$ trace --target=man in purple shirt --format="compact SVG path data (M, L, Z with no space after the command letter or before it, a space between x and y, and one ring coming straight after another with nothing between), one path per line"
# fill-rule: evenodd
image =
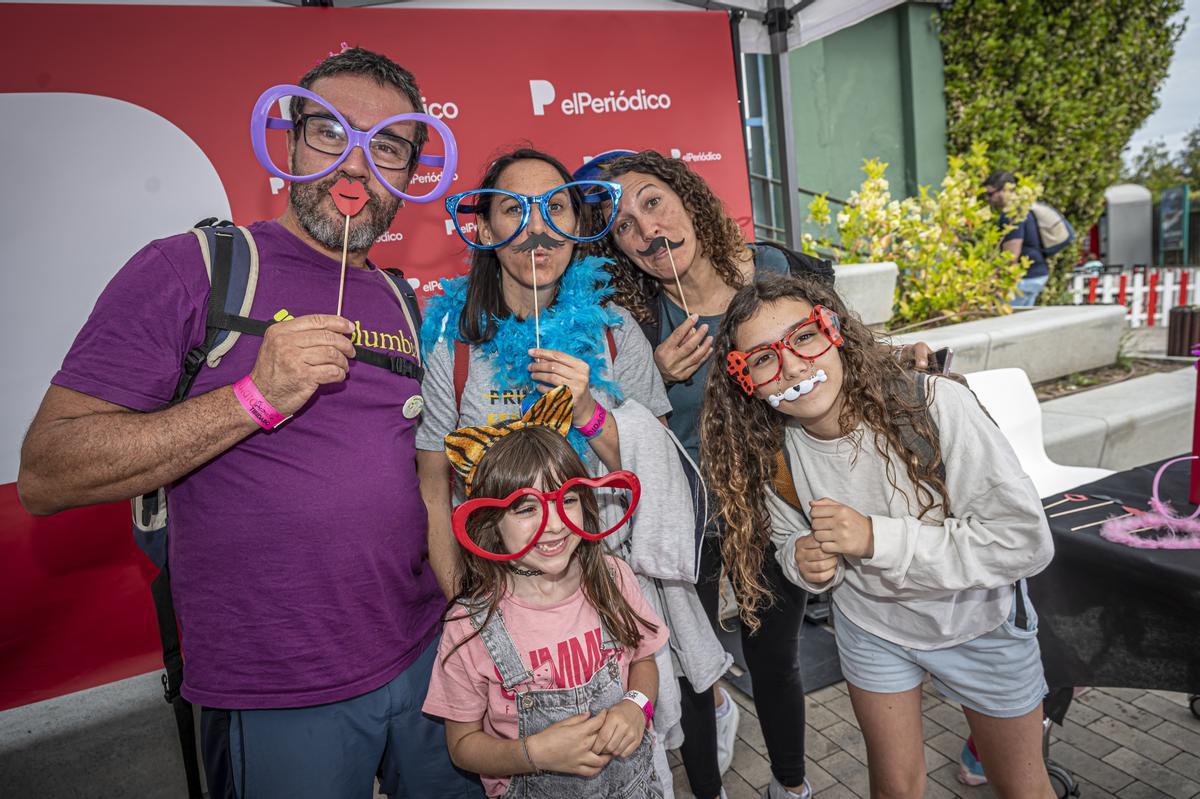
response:
M215 367L201 369L187 399L166 409L187 353L203 341L210 285L196 237L188 233L149 243L109 283L56 374L24 442L18 487L23 503L34 514L129 498L168 485L170 501L169 563L186 664L182 694L202 710L203 746L210 796L371 797L376 776L389 796L482 797L478 782L451 766L441 726L420 712L434 661L444 600L427 561L425 507L418 492L414 444L418 381L355 360L353 341L391 356L416 357L418 339L385 275L366 258L371 244L388 228L401 203L371 173L363 151L355 148L340 167L321 181L291 184L288 208L280 219L249 225L261 261L251 318L280 320L261 339L244 334ZM411 74L383 56L356 49L332 56L307 74L299 84L325 98L361 131L388 117L420 110L420 93ZM364 184L370 200L351 225L343 317L331 315L338 293L344 219L327 192L343 176ZM310 146L301 126L288 140L293 174L314 174L337 158ZM245 378L287 422L273 430L263 429L235 394L233 384ZM384 131L413 143L410 168L386 170L396 188L405 189L426 131L410 121Z

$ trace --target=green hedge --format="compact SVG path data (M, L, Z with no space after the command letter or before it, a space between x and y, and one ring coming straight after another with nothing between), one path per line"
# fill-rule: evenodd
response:
M1044 186L1044 200L1062 210L1083 237L1103 212L1105 188L1120 179L1121 153L1129 139L1159 105L1155 94L1165 77L1183 25L1170 20L1182 8L1182 0L958 0L940 14L941 38L944 55L949 152L965 155L976 141L986 143L993 166L1031 176Z

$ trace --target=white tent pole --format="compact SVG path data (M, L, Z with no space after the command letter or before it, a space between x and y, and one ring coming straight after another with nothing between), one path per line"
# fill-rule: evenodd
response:
M766 23L768 27L771 47L770 63L774 86L774 94L772 106L772 126L775 132L774 138L779 161L783 195L784 227L787 239L785 243L794 250L801 248L800 207L797 176L796 151L793 131L792 102L788 48L788 29L792 26L793 16L789 11L786 0L768 0Z

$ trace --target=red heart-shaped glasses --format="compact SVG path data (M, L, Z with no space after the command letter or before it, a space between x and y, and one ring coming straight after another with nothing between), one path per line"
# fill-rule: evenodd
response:
M618 470L598 478L577 477L567 480L556 491L544 492L532 487L517 489L504 498L477 498L468 500L455 508L452 517L453 531L461 546L472 553L486 559L498 561L514 561L526 555L537 543L546 528L549 517L549 503L553 501L558 516L567 528L586 540L597 541L616 531L629 520L637 506L640 496L640 483L634 473L624 470ZM527 525L532 531L528 542L516 553L490 551L473 540L468 529L468 520L475 512L499 508L512 515L515 521ZM612 489L629 492L625 512L615 524L600 533L587 532L575 523L568 510L568 503L578 502L577 491L600 488ZM497 546L502 547L503 543L497 530L495 537ZM537 503L525 499L530 498Z

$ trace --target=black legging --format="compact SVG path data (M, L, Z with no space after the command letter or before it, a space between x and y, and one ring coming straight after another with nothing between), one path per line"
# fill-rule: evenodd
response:
M763 576L777 601L759 615L762 626L752 636L742 627L741 642L754 689L755 703L773 774L785 786L801 785L805 775L804 747L805 707L799 660L799 640L808 593L787 580L775 559L775 548L769 545L764 555ZM721 777L716 758L716 729L713 688L697 694L686 678L680 678L682 705L681 723L685 737L680 753L693 794L699 799L715 799L721 791ZM697 592L715 630L718 624L719 580L721 568L720 543L717 537L707 537L704 542Z

